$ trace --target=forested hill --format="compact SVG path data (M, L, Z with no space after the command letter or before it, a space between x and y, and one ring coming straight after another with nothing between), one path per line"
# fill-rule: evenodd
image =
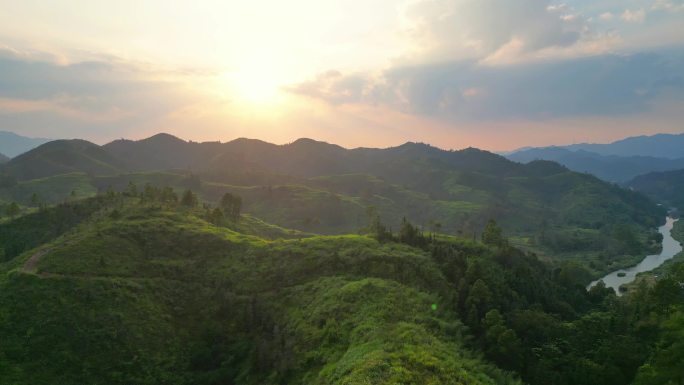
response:
M75 172L83 172L96 175L103 175L117 173L124 170L122 163L119 159L110 154L100 146L84 140L55 140L47 143L14 158L4 165L4 171L20 180L27 180Z
M543 161L519 164L492 153L472 148L449 152L418 142L385 149L348 148L303 138L286 145L276 145L256 140L240 139L225 143L201 143L187 142L167 134L160 134L141 141L119 140L100 147L84 141L57 141L46 144L10 161L4 166L5 187L0 189L0 201L16 201L25 205L35 205L36 201L54 203L75 197L90 196L111 186L122 190L131 181L141 188L147 183L169 185L178 190L193 189L203 200L213 201L226 191L242 196L245 211L274 224L307 232L326 234L354 233L366 225L369 213L376 212L389 227L398 228L404 217L424 228L476 238L488 219L496 219L521 247L555 258L580 261L595 275L630 263L655 247L652 231L664 218L664 211L642 195L602 181L592 176L573 172L553 162Z
M381 149L358 148L349 150L338 146L309 139L300 139L287 145L276 145L257 140L239 139L227 143L209 142L202 143L186 142L167 134L159 134L150 138L138 141L121 140L106 144L103 148L120 159L125 159L131 169L138 170L165 170L177 168L186 168L201 172L227 173L234 170L246 170L305 177L339 174L358 173L390 173L406 163L418 161L429 162L432 167L478 172L496 175L513 175L524 172L525 167L518 165L492 153L471 149L459 151L446 151L423 144L409 143L393 148Z
M9 161L9 157L5 156L5 155L0 153L0 163L7 163L5 162Z
M631 156L603 155L583 150L572 151L562 147L549 147L547 148L535 148L523 150L507 155L508 159L518 162L526 163L538 159L555 161L575 171L589 173L607 181L622 183L626 182L639 175L651 172L674 170L684 168L684 157L675 159L661 158L649 156Z
M676 170L674 171L649 173L644 175L638 176L626 184L631 188L643 193L651 197L655 200L669 206L675 207L684 213L684 170Z
M279 230L284 237L268 241L263 232L273 233L273 227L227 209L219 200L212 208L200 206L192 192L177 196L172 189L147 186L142 192L131 187L120 193L112 190L96 197L50 207L0 223L0 378L8 384L138 384L143 385L290 384L362 384L549 385L604 385L623 384L654 385L676 383L682 354L677 348L682 305L677 271L651 288L639 288L632 297L620 299L600 285L586 292L581 271L571 265L556 269L513 247L493 221L487 225L481 241L424 233L405 220L394 235L379 225L372 227L367 235L315 236Z

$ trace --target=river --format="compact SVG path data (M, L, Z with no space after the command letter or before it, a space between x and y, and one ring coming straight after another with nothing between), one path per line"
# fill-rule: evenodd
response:
M616 291L617 295L623 295L619 288L621 285L629 283L633 281L638 273L649 271L654 269L661 265L666 261L672 258L677 254L682 251L682 245L670 235L674 224L678 220L667 216L666 223L657 230L663 235L662 250L659 254L646 256L640 263L634 266L624 269L617 270L612 272L600 279L592 282L587 288L588 289L594 286L601 280L605 283L606 287L611 287Z

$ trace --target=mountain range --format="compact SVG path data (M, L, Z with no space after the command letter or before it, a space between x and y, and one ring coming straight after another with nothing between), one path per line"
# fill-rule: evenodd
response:
M672 159L632 155L628 156L604 155L584 150L572 150L562 147L549 147L547 148L534 148L525 150L508 155L507 158L514 161L524 163L539 159L554 161L563 165L574 171L589 173L605 180L618 183L624 183L639 175L656 171L666 171L684 168L684 158Z
M600 283L587 291L586 284L607 272L631 265L659 249L662 236L653 229L664 221L665 211L642 194L545 160L521 164L479 149L447 151L416 142L385 149L349 149L305 138L283 146L250 139L202 143L188 142L164 133L139 141L120 140L101 146L82 140L56 140L39 146L0 165L0 379L9 384L272 385L419 384L529 385L625 384L646 385L674 383L680 369L681 287L682 277L666 271L654 284L637 286L635 295L620 297ZM677 222L673 236L682 242L684 233Z
M633 156L653 157L671 159L679 159L684 157L684 133L682 134L659 134L648 136L640 136L630 137L606 144L584 143L563 146L567 149L573 151L584 150L602 155Z
M628 182L628 186L635 190L643 193L651 197L657 201L680 210L680 212L684 212L684 170L679 170L663 172L654 172L639 176Z
M573 172L555 162L539 161L521 164L492 153L472 148L450 152L420 143L409 143L386 149L361 148L351 149L309 139L300 139L283 146L250 139L238 139L227 143L211 142L202 143L188 142L167 134L159 134L139 141L119 140L101 146L82 140L60 140L47 143L11 160L2 167L2 173L19 182L0 191L0 199L29 205L36 197L25 192L32 191L45 203L57 203L76 196L91 196L111 188L121 191L132 181L141 188L146 184L171 186L178 191L193 189L204 202L216 202L226 191L241 196L245 211L269 223L305 232L323 234L343 234L357 231L368 224L369 211L375 212L391 228L399 228L403 217L426 228L473 237L480 233L489 218L495 218L509 233L514 234L519 245L546 254L568 253L583 260L595 274L628 262L651 245L645 236L638 242L627 241L617 229L627 225L629 237L649 233L664 217L664 211L643 196L602 181L593 176Z
M52 139L38 138L31 138L18 135L12 132L4 131L0 131L0 153L5 155L11 158L34 148L51 140Z
M507 158L517 162L526 163L535 160L549 160L557 162L574 171L588 173L608 181L619 183L625 183L639 175L657 171L670 171L684 168L684 135L659 134L659 135L628 138L608 144L577 144L566 146L558 146L535 148L526 148L506 154Z

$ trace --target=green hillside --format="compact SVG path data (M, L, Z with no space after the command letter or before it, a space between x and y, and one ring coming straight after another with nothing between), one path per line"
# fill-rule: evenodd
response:
M8 161L9 161L10 158L6 156L5 155L0 153L0 164L5 163Z
M52 384L103 383L111 384L228 383L256 384L283 383L360 383L373 377L386 383L423 381L479 384L516 383L511 376L484 362L467 348L461 335L466 328L445 313L430 310L447 283L424 252L399 245L381 245L369 238L353 236L270 242L213 226L195 216L198 212L129 204L124 197L101 201L101 210L82 225L35 250L6 262L0 284L0 336L0 376L10 383ZM420 276L397 281L387 268L418 267ZM118 210L117 219L112 219L112 210Z
M630 188L649 196L654 200L668 206L675 207L684 213L684 170L675 170L677 171L659 172L651 173L639 176L635 178L627 184Z
M58 140L47 143L14 158L3 166L4 172L14 176L20 180L28 180L75 172L82 172L93 175L113 174L121 170L121 161L114 157L97 145L83 140Z
M214 202L227 191L243 197L245 212L272 224L309 233L328 234L356 233L368 223L369 213L378 214L389 227L397 229L403 217L427 230L468 237L478 237L487 220L496 218L517 246L553 260L580 260L593 276L636 262L643 255L656 249L655 229L665 216L665 211L641 195L584 174L575 173L553 162L537 161L522 165L485 151L474 149L446 151L423 144L411 143L388 149L349 149L304 138L281 146L254 140L241 139L226 143L202 143L186 142L165 133L140 141L116 141L102 147L80 141L51 142L13 160L3 170L7 183L0 183L0 199L30 207L87 197L111 188L121 191L132 181L141 189L147 184L171 186L177 192L192 188L205 202ZM34 175L52 175L39 178Z
M168 190L148 188L139 194L109 192L94 198L58 205L0 224L0 243L3 247L0 280L0 375L7 384L440 384L515 384L521 380L531 384L627 384L654 349L647 339L660 335L658 326L644 334L642 322L656 320L663 306L674 306L666 300L653 301L649 292L616 308L614 295L597 289L586 293L581 269L569 263L554 271L531 255L512 248L490 225L484 243L457 238L424 234L405 222L394 236L377 238L365 235L315 236L273 227L245 216L236 221L213 210L171 199Z

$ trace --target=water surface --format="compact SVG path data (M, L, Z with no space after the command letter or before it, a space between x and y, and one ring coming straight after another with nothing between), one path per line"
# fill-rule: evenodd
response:
M676 220L668 216L664 225L657 229L663 235L662 250L659 254L646 256L640 263L632 267L618 270L612 272L600 279L592 282L587 288L591 288L602 279L607 287L612 287L618 295L623 295L619 288L621 285L629 283L633 281L638 273L649 271L654 269L661 265L666 261L672 258L677 254L682 251L682 247L680 243L671 236L671 231ZM621 272L625 274L622 277L618 276Z

